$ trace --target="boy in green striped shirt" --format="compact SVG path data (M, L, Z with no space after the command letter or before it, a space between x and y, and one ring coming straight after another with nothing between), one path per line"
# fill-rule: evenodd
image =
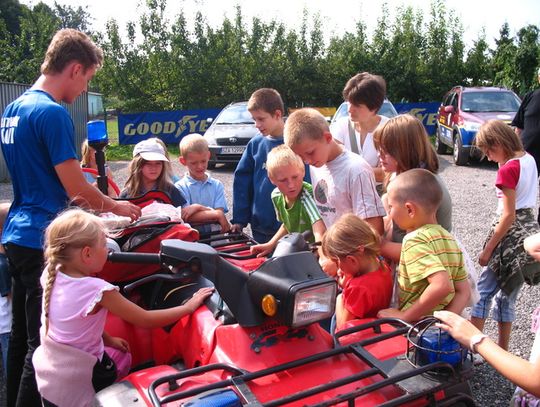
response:
M423 169L413 169L402 173L393 180L388 189L388 197L389 215L396 224L408 232L403 241L398 274L399 294L399 309L388 308L379 312L378 317L395 317L411 322L416 321L427 315L431 315L433 311L445 309L460 314L468 303L470 295L470 289L462 253L453 236L437 223L436 212L442 198L441 187L432 173Z
M267 156L266 167L269 179L276 186L271 195L277 218L283 224L269 242L251 247L251 253L257 253L259 257L265 256L273 252L279 240L288 233L297 232L301 233L305 231L312 230L315 241L321 241L326 229L313 197L311 184L303 181L305 173L305 167L301 158L285 145L281 145L272 149Z

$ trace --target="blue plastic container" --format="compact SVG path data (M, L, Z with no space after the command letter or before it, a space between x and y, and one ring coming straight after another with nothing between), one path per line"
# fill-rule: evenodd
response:
M93 121L89 121L87 124L88 142L92 147L99 146L104 146L108 144L108 137L107 132L106 125L104 120L97 120Z
M436 327L431 327L426 330L418 337L417 360L421 366L439 361L446 362L454 366L462 363L465 358L467 353L455 339L446 332Z

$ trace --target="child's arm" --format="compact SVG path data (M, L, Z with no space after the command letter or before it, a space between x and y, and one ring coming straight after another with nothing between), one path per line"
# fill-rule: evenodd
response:
M343 294L339 294L336 299L336 309L335 313L336 317L336 327L338 328L342 326L346 322L355 318L355 316L348 311L345 307L343 299Z
M518 386L537 397L540 397L540 360L529 362L504 350L495 343L490 338L485 338L480 343L475 346L475 350L491 365L501 374ZM468 321L456 314L446 311L435 311L434 316L442 321L438 326L446 331L464 346L469 347L471 338L481 332Z
M231 226L222 210L218 209L214 209L203 207L198 211L193 213L187 220L192 223L219 223L221 226L221 232L224 233L230 230Z
M162 327L176 321L182 317L193 312L202 304L205 299L211 295L214 289L207 287L199 290L183 305L161 310L145 310L124 297L117 290L105 291L99 304L112 313L129 322L134 325L146 328Z
M527 252L534 258L538 261L540 261L540 233L538 233L528 237L524 240L524 247Z
M118 337L113 337L106 332L104 331L102 335L104 345L117 349L118 349L124 352L130 352L130 348L129 344L125 339Z
M383 235L384 233L384 226L383 217L381 216L375 216L377 217L366 218L363 220L370 224L379 235Z
M382 239L381 244L381 255L386 258L396 263L399 263L402 248L402 244L400 243L393 242L387 239Z
M326 231L326 227L323 220L319 218L319 220L312 224L312 229L315 241L316 242L321 242L324 235Z
M507 233L515 219L515 215L516 193L514 189L506 188L502 188L503 198L502 196L503 208L498 224L495 226L493 234L486 244L479 257L479 264L482 266L486 266L494 250L506 233Z
M423 316L431 314L436 307L443 301L446 296L452 292L452 285L447 271L443 270L432 274L427 277L428 285L415 303L410 306L407 310L403 311L391 308L379 311L378 316L380 318L391 317L403 319L404 321L411 322L420 320Z
M286 227L282 224L271 240L266 243L262 244L255 245L250 248L250 252L253 254L257 254L257 257L263 257L267 255L272 252L275 248L279 240L283 237L288 234Z
M454 282L454 287L455 293L453 298L449 304L445 308L445 310L453 312L457 314L461 314L469 302L471 294L471 288L468 279L463 280Z
M198 221L198 219L192 217L197 214L197 213L211 209L211 208L198 204L190 204L192 205L187 205L181 208L182 217L184 221Z

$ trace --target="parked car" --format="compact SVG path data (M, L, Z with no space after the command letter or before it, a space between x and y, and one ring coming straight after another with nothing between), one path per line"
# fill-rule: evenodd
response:
M438 154L446 153L448 147L452 148L455 165L466 165L471 157L479 155L479 151L474 148L474 139L482 123L491 119L498 119L510 124L520 105L521 101L515 93L508 89L495 87L468 87L456 86L445 95L437 114L435 143Z
M385 99L381 107L378 112L379 115L382 115L390 118L398 115L398 113L393 105L389 100ZM337 120L348 115L348 102L343 102L338 108L335 113L332 117L330 121L330 126L334 124Z
M209 164L209 168L215 168L216 164L221 163L238 163L250 139L258 133L251 115L247 109L247 102L238 102L227 105L211 123L204 136L208 143L211 154Z

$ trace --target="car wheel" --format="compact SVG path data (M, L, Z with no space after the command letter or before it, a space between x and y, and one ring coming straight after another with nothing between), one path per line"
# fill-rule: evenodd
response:
M447 152L447 148L445 144L441 141L440 136L440 126L437 126L436 132L435 135L435 144L436 152L439 154L446 154Z
M462 146L461 136L457 133L454 137L453 150L453 155L454 163L459 166L463 166L467 164L469 160L468 151L464 150Z

